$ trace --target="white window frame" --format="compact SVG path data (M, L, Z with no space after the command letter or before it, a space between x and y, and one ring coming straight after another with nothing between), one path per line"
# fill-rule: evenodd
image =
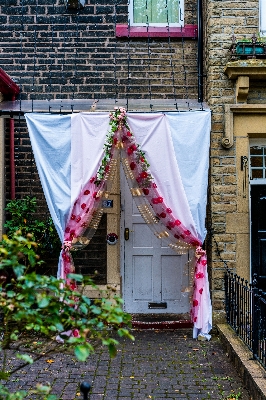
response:
M260 11L259 15L260 25L260 32L261 36L266 36L266 0L260 0Z
M150 22L149 21L148 26L153 27L183 27L184 25L184 0L178 0L179 2L179 23L168 23L170 24L162 23L154 23ZM147 27L147 23L134 23L133 15L134 11L133 7L134 3L134 0L129 0L129 25L132 26L143 26Z

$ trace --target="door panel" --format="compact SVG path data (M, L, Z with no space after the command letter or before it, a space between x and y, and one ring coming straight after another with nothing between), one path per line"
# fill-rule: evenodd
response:
M251 259L252 275L257 272L258 276L258 283L260 288L266 291L266 185L251 185Z
M136 313L185 313L189 311L189 298L185 295L181 295L182 288L188 286L188 273L183 273L184 268L188 269L188 254L182 255L178 255L161 240L156 237L145 222L139 213L122 172L121 177L121 216L121 238L124 238L124 229L129 228L129 239L122 242L121 261L123 265L122 284L122 291L124 302L124 307L127 312Z

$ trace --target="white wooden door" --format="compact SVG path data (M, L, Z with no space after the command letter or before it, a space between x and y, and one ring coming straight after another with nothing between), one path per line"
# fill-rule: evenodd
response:
M187 294L182 293L181 290L188 286L188 274L183 273L184 268L188 269L188 254L182 255L178 255L154 235L139 213L128 187L127 183L122 172L121 177L121 253L122 275L122 293L124 301L124 310L131 313L185 313L189 311L189 300ZM125 231L126 227L129 231L128 240L125 240Z

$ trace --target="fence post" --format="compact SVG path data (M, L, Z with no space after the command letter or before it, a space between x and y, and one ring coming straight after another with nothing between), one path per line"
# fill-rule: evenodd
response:
M258 282L257 281L257 274L255 273L253 274L252 287L252 343L253 359L257 359L258 355L259 337L259 315L258 298L258 294L259 290L257 286Z
M88 400L88 394L90 390L91 386L89 383L85 382L84 382L80 385L80 389L83 394L84 398L83 396L83 400Z

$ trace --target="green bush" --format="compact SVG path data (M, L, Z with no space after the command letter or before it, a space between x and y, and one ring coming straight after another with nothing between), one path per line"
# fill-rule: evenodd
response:
M5 235L0 245L0 304L2 319L0 326L0 349L3 361L0 373L0 379L8 380L11 375L28 364L55 352L73 351L78 361L85 361L99 343L108 347L111 358L116 355L117 338L122 337L134 339L127 328L130 324L130 315L123 312L121 305L122 301L120 297L112 294L112 298L104 297L93 301L84 294L84 288L88 285L96 287L90 279L77 274L69 274L68 278L78 283L78 290L73 291L61 280L32 272L39 261L36 252L37 244L31 238L31 233L25 239L18 231L10 239ZM26 396L25 392L9 393L5 386L0 386L0 400L22 399ZM23 363L18 367L7 367L8 352L11 345L14 349L14 343L17 352L17 356ZM58 344L54 337L66 330L79 330L79 337L71 337L63 336L64 344ZM40 399L53 400L54 396L50 395L50 387L40 385L35 389L40 395ZM33 334L44 338L42 349L35 349L33 345ZM26 257L27 263L23 262ZM25 351L29 347L29 352Z

